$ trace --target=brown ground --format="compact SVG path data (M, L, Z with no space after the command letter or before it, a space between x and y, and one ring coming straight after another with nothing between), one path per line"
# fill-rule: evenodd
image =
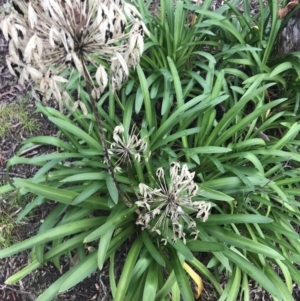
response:
M0 260L0 301L35 301L38 295L44 291L53 282L61 276L60 272L50 264L33 272L15 285L5 285L3 281L16 272L27 264L29 256L29 252L24 252L16 256ZM38 125L35 130L31 131L24 130L17 120L11 120L11 130L4 136L0 137L0 184L6 182L6 171L5 167L7 160L16 154L23 140L27 137L41 135L56 135L56 129L48 120L39 114L34 113L35 108L33 99L29 99L24 104L31 117L37 121ZM54 301L87 301L91 300L102 301L107 301L112 300L109 290L108 271L107 265L101 272L96 272L72 289L58 296ZM28 85L24 87L20 86L15 78L9 73L5 60L5 56L8 50L7 44L0 31L0 107L14 102L23 104L23 99L30 89ZM15 226L13 234L12 241L20 241L36 233L40 225L40 220L44 218L51 209L52 205L50 203L42 206L35 210L33 214L23 222ZM0 201L0 214L4 214L8 216L15 217L20 209L20 205L8 206L10 199L5 199ZM34 170L30 167L26 166L18 166L11 170L10 176L26 178L33 174ZM199 300L202 301L217 301L218 297L211 284L204 282L205 290ZM252 288L252 295L251 300L266 301L271 301L270 296L252 283L249 283ZM129 243L117 255L116 274L120 273ZM26 155L31 156L39 155L45 152L49 152L49 149L43 147L34 150ZM61 262L63 272L69 269L69 261L67 257ZM224 1L216 0L215 7L220 6ZM298 288L295 288L295 300L298 300L296 291L299 292ZM0 8L6 1L0 0ZM253 3L253 12L256 12L256 7ZM226 283L225 276L222 283Z

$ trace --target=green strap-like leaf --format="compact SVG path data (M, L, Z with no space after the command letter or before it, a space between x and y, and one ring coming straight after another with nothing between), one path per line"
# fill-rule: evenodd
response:
M101 224L105 222L106 217L98 217L96 218L90 218L62 225L47 231L43 232L25 240L21 242L17 243L6 249L0 251L0 258L8 257L27 249L32 247L38 245L48 242L60 237L64 237L70 235L83 231L87 229L94 228Z
M201 225L204 226L206 231L214 237L230 245L232 245L248 251L264 255L273 258L277 259L284 260L284 257L275 250L260 243L256 242L251 239L238 235L230 231L220 227L216 226L208 226L206 229L205 224Z
M131 277L134 266L137 259L139 255L141 247L142 247L142 240L140 236L133 244L129 251L122 271L119 282L118 281L117 290L115 296L114 301L123 301L125 296L127 292L127 290Z
M75 198L79 195L78 193L62 189L58 189L50 186L33 183L27 180L19 179L15 179L15 183L19 188L23 188L31 192L44 197L51 200L56 201L70 205ZM90 196L85 201L78 204L79 207L83 207L90 208L108 210L107 199L102 198L94 196Z
M156 262L162 266L165 266L165 262L162 256L157 249L151 240L147 232L143 230L141 234L143 242L147 250L152 257L153 257Z
M158 281L158 270L157 272L158 267L157 262L153 260L151 264L149 265L147 274L144 287L143 298L142 300L145 301L154 301L155 299L157 289Z
M108 173L105 177L106 183L107 188L109 192L111 198L115 204L118 204L119 195L118 190L112 178Z
M242 257L233 251L231 250L227 250L223 252L226 255L230 261L239 266L240 269L247 274L256 281L271 294L275 297L281 300L284 300L281 295L279 291L275 285L263 271L259 269L247 260Z
M170 254L170 261L175 274L176 280L182 297L184 301L194 301L194 296L189 281L188 276L184 270L181 262L174 248L171 247L169 250Z

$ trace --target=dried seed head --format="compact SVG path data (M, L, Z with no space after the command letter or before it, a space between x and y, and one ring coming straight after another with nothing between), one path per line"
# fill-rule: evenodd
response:
M126 163L131 163L131 157L132 155L136 161L140 162L142 156L146 152L147 148L147 144L145 140L139 139L135 132L135 128L133 128L127 139L126 137L123 125L120 125L115 127L113 134L113 138L114 142L110 146L110 153L118 157L117 164L122 165Z
M191 213L197 213L195 218L201 218L204 222L208 218L211 206L211 202L197 201L191 199L198 194L198 185L194 183L194 173L189 172L187 165L180 166L176 161L170 164L170 177L166 180L164 169L159 167L156 172L157 182L157 188L152 188L142 183L139 185L140 197L136 204L142 209L142 213L138 216L137 224L142 225L142 229L150 229L158 233L163 232L166 240L169 226L171 225L173 234L173 240L182 239L184 243L186 234L183 225L185 224L187 229L191 228L195 231L190 235L198 235L195 220L191 217Z
M110 81L114 89L120 89L122 82L129 76L129 68L138 64L143 47L143 34L148 31L145 26L140 20L141 16L134 6L124 1L116 0L21 0L12 2L9 13L1 20L0 26L6 39L10 41L9 69L13 75L18 76L22 75L22 80L32 79L37 85L36 89L40 94L40 76L31 70L36 70L44 75L51 68L53 75L60 75L66 68L75 69L81 74L85 74L86 80L92 79L102 94ZM95 69L95 76L88 73L92 65ZM51 96L58 94L59 88L54 91L48 92ZM32 68L29 73L28 66ZM68 76L73 72L67 72Z

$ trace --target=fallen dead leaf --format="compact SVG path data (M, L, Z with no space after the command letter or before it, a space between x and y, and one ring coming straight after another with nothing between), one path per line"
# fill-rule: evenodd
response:
M281 19L285 17L286 17L287 14L291 11L299 4L298 0L293 1L289 2L286 6L278 11L278 18Z

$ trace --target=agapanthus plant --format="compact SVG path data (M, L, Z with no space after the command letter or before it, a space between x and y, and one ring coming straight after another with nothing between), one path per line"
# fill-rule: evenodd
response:
M7 63L11 73L20 78L21 83L30 79L37 84L35 88L39 91L44 100L49 100L52 95L57 101L61 101L61 86L56 82L66 82L65 78L61 77L61 72L68 68L75 69L88 80L92 83L94 96L103 92L110 80L113 88L119 89L122 82L128 77L128 68L136 65L139 61L140 55L143 51L143 35L146 28L140 20L140 14L134 6L120 0L52 0L30 1L19 0L21 1L13 1L10 13L4 17L0 24L2 30L5 37L9 42L9 54L7 58ZM94 66L94 76L88 71L90 66Z

